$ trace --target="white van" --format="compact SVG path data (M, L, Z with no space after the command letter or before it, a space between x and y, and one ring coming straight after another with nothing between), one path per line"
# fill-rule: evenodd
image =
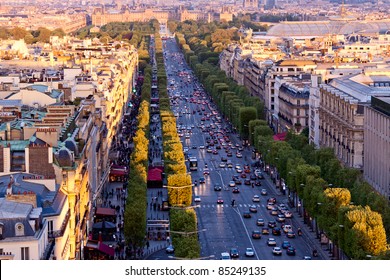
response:
M230 259L230 254L227 252L222 252L221 255L221 260L230 260L231 258Z

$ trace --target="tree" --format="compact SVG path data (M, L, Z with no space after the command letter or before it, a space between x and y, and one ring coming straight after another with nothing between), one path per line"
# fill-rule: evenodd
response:
M249 122L253 120L257 119L257 112L255 107L241 107L239 110L239 127L240 133L244 139L249 139Z

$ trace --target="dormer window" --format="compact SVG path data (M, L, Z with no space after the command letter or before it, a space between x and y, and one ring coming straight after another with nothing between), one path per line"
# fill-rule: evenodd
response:
M16 223L15 226L15 236L24 236L24 225L21 223Z
M4 239L3 235L4 233L4 224L0 222L0 240Z

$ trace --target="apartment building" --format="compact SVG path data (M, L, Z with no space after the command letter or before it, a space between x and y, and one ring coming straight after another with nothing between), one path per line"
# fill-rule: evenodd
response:
M274 115L276 121L275 125L277 133L286 132L290 130L300 133L304 128L308 127L309 117L309 99L311 79L310 75L302 75L297 77L276 77L275 82L275 111Z
M47 106L45 110L39 106L32 107L22 103L20 99L11 100L7 99L0 100L0 105L4 122L0 127L0 176L7 178L12 175L15 179L12 196L23 194L16 188L27 180L51 181L51 197L62 198L60 205L54 198L56 209L40 218L48 225L39 233L46 238L34 242L43 244L38 248L32 244L28 246L30 259L78 259L82 257L82 250L86 242L95 207L101 204L101 190L107 182L110 171L109 151L122 115L127 106L130 93L136 78L138 62L137 52L131 45L118 50L113 48L105 53L96 53L90 48L87 59L75 54L75 68L67 68L58 76L60 80L53 82L44 80L28 86L32 88L44 88L45 93L49 87L63 94L67 90L66 101L74 105L64 105L65 97L54 104ZM0 248L6 249L7 255L14 259L27 258L25 253L24 258L19 252L21 245L7 235L0 243ZM15 85L3 82L3 89L8 90ZM9 198L0 187L0 197ZM76 54L81 51L76 48L70 51ZM35 100L42 102L38 92ZM9 244L8 248L2 247L5 243ZM37 198L37 208L41 207ZM50 200L46 203L50 208ZM27 209L24 213L28 218Z
M390 200L390 120L390 95L385 96L372 96L370 105L364 108L364 176L369 184L382 195Z
M366 69L364 73L345 77L336 78L327 84L320 84L319 125L320 134L319 137L319 145L333 148L337 157L346 166L354 168L363 169L364 159L364 107L371 101L371 96L380 94L386 96L390 95L390 73L385 69Z
M267 109L267 120L272 126L275 132L277 131L278 116L275 113L275 102L277 97L275 93L275 82L277 77L298 76L305 74L310 73L318 66L315 62L308 60L283 60L275 63L272 68L267 71L265 78L265 106Z

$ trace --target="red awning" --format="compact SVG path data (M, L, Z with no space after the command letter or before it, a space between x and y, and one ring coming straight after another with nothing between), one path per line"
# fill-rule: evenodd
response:
M86 248L97 250L108 255L113 256L115 255L115 249L99 241L89 240L88 239L86 246Z
M153 168L148 171L148 181L162 181L162 174L163 170L159 168L155 167L157 168Z
M115 251L114 248L111 247L101 242L99 242L98 250L108 255L113 256L115 255Z
M124 176L128 174L128 172L127 167L118 165L113 165L111 166L110 175L117 176Z
M287 137L287 132L282 132L284 133L275 134L273 137L274 140L277 141L285 141L286 135Z
M96 211L96 215L103 215L110 216L114 216L116 215L115 210L115 209L108 208L98 207Z

